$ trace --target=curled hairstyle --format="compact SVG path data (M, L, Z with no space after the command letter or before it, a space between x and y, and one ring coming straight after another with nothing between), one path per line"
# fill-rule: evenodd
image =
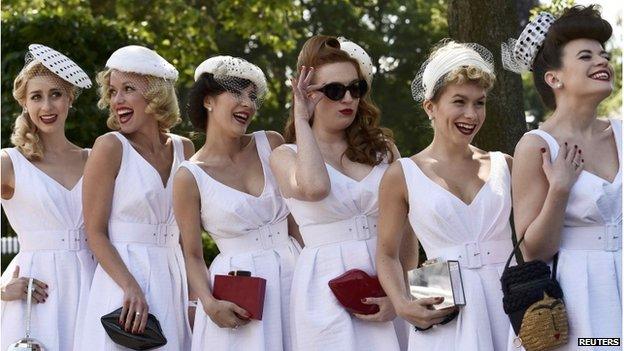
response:
M144 98L148 101L145 111L146 114L153 114L158 123L160 131L167 132L173 127L181 122L177 98L175 90L174 83L155 76L124 72L122 73L135 75L145 79L147 88L143 94ZM98 91L100 97L97 104L100 109L104 109L109 108L109 115L106 122L108 127L113 130L119 130L120 126L114 112L110 107L110 77L113 69L107 69L98 73L96 79L99 86Z
M213 73L203 73L192 86L189 92L187 110L188 115L191 122L196 131L202 132L206 132L208 121L208 112L204 104L204 100L206 96L210 96L215 97L227 91L237 94L240 92L229 90L221 84L215 80ZM252 81L242 78L228 76L227 79L231 86L243 87L244 89L250 86L255 86Z
M601 43L604 48L605 42L612 36L612 27L606 20L602 19L600 13L594 4L587 7L579 5L566 9L562 15L552 24L541 48L538 52L533 64L533 78L535 86L545 106L553 111L556 107L556 102L553 89L545 82L545 74L547 71L560 69L562 66L562 60L563 48L567 43L576 39L593 39Z
M351 161L366 164L373 166L379 164L389 155L388 162L392 162L394 158L389 144L392 140L392 133L388 128L379 127L380 111L371 100L370 90L360 99L353 123L345 129L347 144L347 148L344 155ZM306 41L298 57L297 67L305 66L317 68L325 64L341 62L349 62L355 66L359 79L365 79L360 69L358 61L352 58L344 51L340 49L340 43L335 37L320 35L316 35ZM286 122L284 136L286 143L296 143L294 119L294 107L293 107ZM309 121L312 125L314 117Z
M37 61L33 61L23 67L15 79L13 85L13 97L23 108L21 114L17 116L10 139L11 143L29 160L40 160L43 156L43 146L41 142L38 130L28 114L26 107L27 87L28 82L31 78L40 76L53 78L60 88L67 93L70 101L73 101L77 94L77 88L70 83L62 79L48 69Z
M431 99L433 102L437 102L440 97L447 86L453 84L459 85L469 83L474 84L487 91L491 90L495 82L496 78L494 74L483 70L474 66L460 66L445 75L439 80L434 89L434 93Z

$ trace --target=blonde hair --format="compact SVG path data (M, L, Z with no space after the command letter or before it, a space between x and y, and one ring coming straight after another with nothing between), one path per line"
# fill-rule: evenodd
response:
M461 66L452 70L452 71L445 75L438 87L436 87L434 94L431 100L436 101L448 85L455 84L459 85L469 83L474 84L488 91L493 87L496 77L493 73L488 72L474 66Z
M147 84L147 88L143 96L148 102L145 113L154 115L158 123L158 126L161 131L167 132L173 127L181 122L179 107L174 85L173 83L162 78L149 75L143 75L135 73L129 73L146 78ZM100 109L104 109L110 107L110 75L114 69L107 69L98 73L96 79L99 86L98 91L100 96L97 105ZM113 111L109 108L109 115L106 123L109 128L115 130L120 130L120 125Z
M77 88L70 83L62 79L48 69L37 61L34 61L24 66L15 79L13 85L13 96L23 109L20 115L17 116L10 139L11 143L29 160L39 160L43 158L43 148L37 128L32 121L26 108L27 83L32 77L45 76L55 78L61 89L68 94L70 101L73 101L77 93Z

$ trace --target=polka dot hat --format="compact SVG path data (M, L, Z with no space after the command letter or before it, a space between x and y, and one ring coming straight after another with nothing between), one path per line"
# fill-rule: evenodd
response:
M546 37L550 26L555 22L555 17L549 13L545 12L541 12L536 18L527 25L517 39L510 39L508 42L501 45L501 50L503 66L506 69L517 73L521 73L527 71L532 71L533 63Z
M342 37L338 38L340 42L340 48L344 51L349 54L349 56L355 59L359 62L360 68L370 88L374 71L374 66L372 62L371 58L368 54L362 47L357 44Z
M29 47L29 52L27 55L27 61L36 60L59 77L68 82L80 88L87 89L92 86L92 82L85 72L73 61L61 53L47 46L39 44L31 44Z

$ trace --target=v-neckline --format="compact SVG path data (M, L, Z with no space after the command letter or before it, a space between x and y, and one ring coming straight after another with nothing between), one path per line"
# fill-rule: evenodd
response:
M374 171L376 166L373 166L371 170L360 180L357 180L347 175L340 171L329 163L328 162L324 162L326 165L342 176L353 182L360 184L366 180Z
M121 133L118 133L125 138L130 148L134 152L138 155L140 159L142 159L155 174L159 180L159 184L162 184L163 189L167 189L169 185L170 181L172 177L173 166L175 163L176 150L175 149L175 142L172 136L167 134L170 140L171 138L172 148L172 160L168 174L167 180L164 181L157 169L140 154L132 145L130 141L126 136Z
M610 181L584 169L580 173L589 175L602 182L610 186L616 183L620 176L622 168L621 150L620 152L621 147L620 143L621 143L620 137L617 135L612 119L608 119L609 123L612 129L613 138L616 144L616 150L618 162L618 168L616 173L612 181ZM557 154L560 150L560 148L556 138L546 131L541 129L537 129L543 132L551 138L558 147Z
M465 203L462 199L452 192L436 182L424 173L418 165L412 158L407 158L415 165L417 170L430 182L453 198L458 202L466 207L470 207L477 202L481 194L486 188L492 177L493 172L493 168L494 158L492 152L488 152L490 159L490 167L487 178L472 199L471 203Z
M20 152L16 150L19 155L32 167L50 181L63 190L69 193L73 192L83 180L84 172L84 166L83 169L83 173L78 180L70 189L66 187L57 180L39 168L29 160Z
M262 163L262 158L260 154L258 146L258 142L254 133L254 140L256 151L260 161L263 177L263 187L261 193L257 196L244 191L238 189L223 183L212 176L200 166L196 163L192 163L195 165L210 179L221 186L225 188L244 195L254 199L259 199L263 197L266 192L268 187L267 184L267 174L265 170L265 166L263 162Z

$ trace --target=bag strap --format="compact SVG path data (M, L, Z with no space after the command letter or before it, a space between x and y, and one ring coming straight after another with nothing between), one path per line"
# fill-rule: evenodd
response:
M510 215L510 222L512 234L512 241L514 244L514 248L507 261L506 262L505 269L509 268L511 261L512 257L516 256L516 260L517 264L521 264L525 262L521 250L519 249L521 244L525 237L524 235L518 240L517 240L514 223L513 214L513 209ZM556 274L558 262L558 251L553 257L553 267L551 277L554 280L556 280Z
M34 288L33 286L34 280L33 278L29 278L28 282L27 291L27 301L26 316L25 320L26 324L26 338L30 338L31 326L31 318L32 300L32 296Z
M520 247L519 246L520 242L524 239L524 237L520 239L520 241L517 240L517 239L514 220L513 209L511 209L510 214L510 218L509 220L512 234L511 237L514 248L513 254L515 254L517 264L525 263L521 250L517 250L515 249ZM507 266L509 265L511 258L508 261Z

